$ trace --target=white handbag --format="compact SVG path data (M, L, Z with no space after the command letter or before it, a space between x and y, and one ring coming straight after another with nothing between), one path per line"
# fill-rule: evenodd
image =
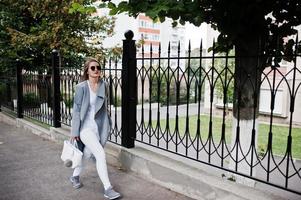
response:
M82 160L83 152L82 152L78 149L77 144L75 140L69 141L71 140L65 140L64 143L63 150L61 155L61 159L66 163L71 161L72 163L71 169L76 167L81 166L82 162Z

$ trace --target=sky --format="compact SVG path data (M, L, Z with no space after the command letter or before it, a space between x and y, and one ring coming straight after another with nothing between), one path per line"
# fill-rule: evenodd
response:
M216 38L218 34L218 32L213 30L210 26L210 25L204 23L199 27L194 26L193 24L187 23L185 25L185 37L186 49L188 48L189 40L191 41L191 47L192 49L201 47L200 46L200 43L202 39L203 41L203 48L208 48L212 46L212 42L213 38Z
M192 24L188 23L186 23L185 26L185 42L187 47L190 39L192 49L197 48L200 46L202 32L206 31L205 30L204 25L200 27L197 27Z

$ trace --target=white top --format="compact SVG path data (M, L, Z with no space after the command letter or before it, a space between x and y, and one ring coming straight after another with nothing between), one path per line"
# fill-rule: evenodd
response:
M89 129L88 130L98 133L98 127L95 120L95 105L97 96L95 92L93 92L90 86L89 80L88 82L90 98L90 102L86 117L85 118L85 119L82 126L81 127L81 131Z

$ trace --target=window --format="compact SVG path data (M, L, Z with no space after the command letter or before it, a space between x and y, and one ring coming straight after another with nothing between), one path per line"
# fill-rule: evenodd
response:
M139 22L139 26L142 27L146 27L147 25L147 24L144 20L140 20Z
M158 41L159 39L159 35L153 35L152 39L153 37L153 40Z

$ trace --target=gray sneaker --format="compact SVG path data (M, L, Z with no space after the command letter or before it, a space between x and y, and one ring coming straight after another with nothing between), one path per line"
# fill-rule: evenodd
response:
M116 199L120 197L121 197L120 193L116 192L111 185L107 190L104 191L104 197L111 200Z
M77 189L83 186L84 185L80 182L79 177L80 176L71 176L69 179L75 189Z

